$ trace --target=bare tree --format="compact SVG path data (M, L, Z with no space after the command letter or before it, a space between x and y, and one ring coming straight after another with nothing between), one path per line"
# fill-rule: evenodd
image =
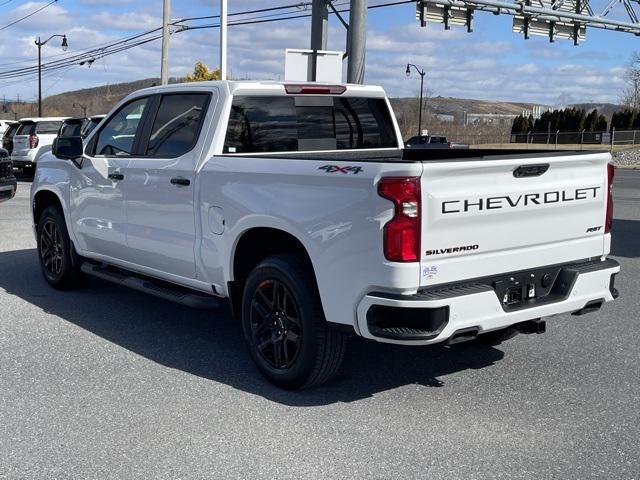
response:
M624 77L626 84L622 92L620 99L622 104L634 109L640 108L640 52L634 52L628 64Z

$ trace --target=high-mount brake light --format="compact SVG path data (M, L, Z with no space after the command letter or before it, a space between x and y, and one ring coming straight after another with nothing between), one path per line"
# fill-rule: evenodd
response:
M387 177L381 179L378 185L378 192L380 196L393 202L395 207L394 216L384 227L384 255L387 260L397 262L416 262L420 260L421 198L420 177Z
M340 85L318 85L296 84L285 84L284 86L287 94L314 95L341 95L347 90L346 86Z
M615 174L615 167L613 163L609 163L607 166L607 202L605 224L605 233L609 233L611 230L613 222L613 185Z

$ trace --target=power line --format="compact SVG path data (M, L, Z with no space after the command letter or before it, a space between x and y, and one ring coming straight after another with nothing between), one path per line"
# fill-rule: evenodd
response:
M0 31L2 31L23 21L42 11L52 5L58 2L58 0L52 0L51 2L26 15L2 27L0 27Z
M154 33L159 32L162 28L158 28L127 37L103 46L99 48L79 50L76 54L45 64L42 68L43 72L53 72L60 69L87 63L92 63L100 59L134 48L159 40L163 35L156 35L146 38ZM266 18L274 15L266 15L230 22L228 26L238 26L277 22L295 19L308 18L311 14L300 12L296 14L281 13L277 18ZM38 68L33 66L10 70L0 71L0 79L22 78L21 82L34 75L34 70ZM193 17L189 19L182 19L171 24L178 29L172 33L179 33L192 30L219 28L219 23L211 24L187 26L178 24L185 21L191 21L195 19L203 19L208 17ZM229 15L237 16L269 11L297 8L305 3L300 3L285 6L241 12L235 12ZM411 3L415 3L415 0L402 0L367 6L368 9L375 9ZM340 13L349 12L349 7L336 11ZM346 1L339 5L346 5ZM208 16L212 18L217 16Z
M257 13L261 13L274 11L295 8L302 8L306 10L307 7L311 5L311 2L298 2L300 3L282 6L266 8L240 12L229 13L227 16L231 17L234 16L245 15ZM220 18L220 15L209 15L211 16L190 17L184 18L177 21L176 23L180 23L188 21L209 19Z

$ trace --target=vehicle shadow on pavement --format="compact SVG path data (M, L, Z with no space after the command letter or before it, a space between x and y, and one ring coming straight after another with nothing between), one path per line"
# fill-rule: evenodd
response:
M615 256L630 258L636 257L640 257L640 221L636 220L615 219L612 228L612 241L611 254Z
M460 345L456 347L404 347L368 342L358 338L351 339L342 372L336 380L314 390L299 392L284 392L266 382L255 369L243 342L240 324L231 318L226 306L215 312L194 310L89 277L81 289L69 292L56 292L46 284L40 272L35 249L0 252L0 288L43 310L135 353L165 366L219 382L282 404L292 406L314 406L356 401L390 389L413 384L434 387L446 387L446 382L439 378L459 371L489 367L504 357L503 351L489 347L483 348Z

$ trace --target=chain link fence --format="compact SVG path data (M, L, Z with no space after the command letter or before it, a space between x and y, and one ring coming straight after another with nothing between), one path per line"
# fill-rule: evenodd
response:
M564 132L560 131L543 133L539 132L533 132L510 134L510 143L517 143L555 145L603 145L612 147L621 146L626 146L631 147L636 145L640 145L640 130L620 130L612 129L612 132L590 132L586 131L572 132Z

